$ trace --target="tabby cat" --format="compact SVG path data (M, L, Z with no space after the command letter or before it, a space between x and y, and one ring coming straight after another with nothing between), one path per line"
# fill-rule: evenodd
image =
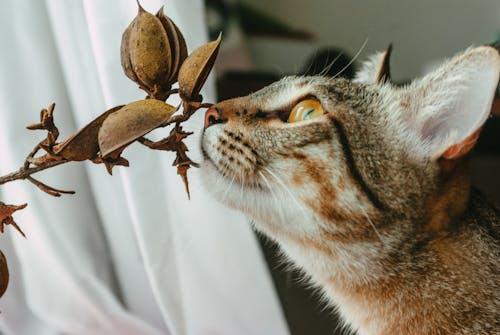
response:
M202 149L205 159L202 172L205 185L214 196L228 206L240 210L252 219L256 228L278 243L287 257L307 273L341 315L347 327L361 334L500 334L500 254L498 246L500 211L470 185L467 169L467 159L490 112L500 73L500 53L492 46L482 46L470 49L446 62L433 72L403 87L392 85L384 76L388 53L379 53L366 62L355 80L320 77L289 77L247 96L218 103L206 112Z

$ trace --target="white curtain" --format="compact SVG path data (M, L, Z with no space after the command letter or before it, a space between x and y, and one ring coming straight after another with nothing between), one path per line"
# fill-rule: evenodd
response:
M28 208L15 214L15 218L27 235L25 240L9 226L0 240L0 249L7 255L11 276L7 292L0 300L0 332L5 335L90 334L287 334L288 330L260 249L244 217L223 207L210 198L200 186L198 171L190 170L191 202L186 199L181 181L172 167L173 154L152 151L135 143L123 153L131 162L130 168L116 167L113 176L107 175L104 166L90 163L72 163L34 175L52 186L76 190L77 194L54 198L23 181L0 186L1 201L14 204L28 202ZM26 154L46 133L25 130L26 125L38 122L40 109L56 101L55 120L62 133L62 140L110 107L144 98L144 94L122 72L119 56L121 33L136 14L135 0L1 0L0 5L0 174L5 174L20 167ZM184 32L190 51L206 41L202 0L170 0L165 4L167 13ZM195 136L188 142L192 159L201 160L198 148L199 136ZM142 4L148 11L156 11L163 3L158 0L142 0ZM201 112L185 128L199 132L202 124ZM211 81L204 92L205 101L216 101ZM167 130L155 131L154 138L165 137Z

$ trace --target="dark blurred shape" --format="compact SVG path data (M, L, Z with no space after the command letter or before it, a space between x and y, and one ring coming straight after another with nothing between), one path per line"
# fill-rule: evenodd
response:
M285 23L265 12L258 10L253 7L239 1L236 5L239 15L240 22L243 30L247 35L279 38L301 40L312 40L315 36L310 32L305 30L292 28Z
M256 91L282 78L277 74L272 72L258 71L231 71L223 74L218 80L217 85L219 96L218 101L246 95ZM355 62L352 62L352 57L346 52L338 48L325 48L315 52L313 56L309 58L302 71L296 75L311 75L336 76L351 79L354 77L356 69Z
M256 72L258 71L246 72L235 71L233 72L227 72L218 80L217 85L218 85L217 89L219 97L218 98L219 101L242 96L247 95L260 89L280 79L277 75L269 72Z
M500 52L500 40L498 40L494 42L490 45L495 48Z
M230 5L226 1L222 0L205 0L207 22L210 38L212 40L216 38L221 31L226 33L229 25L230 18L235 15L235 14Z
M336 76L351 79L355 76L356 68L351 56L345 51L341 49L333 47L328 48L323 48L318 50L310 57L306 63L306 65L301 74L306 75L321 75L329 77L333 77Z
M477 143L474 150L477 153L492 155L498 155L500 152L500 118L495 117L489 119L484 125Z
M498 88L497 87L496 95L493 102L492 109L492 116L498 118L500 117L500 84Z
M312 40L315 36L310 32L305 30L293 28L279 19L263 11L257 9L245 3L239 2L232 3L222 0L205 0L207 10L209 30L212 40L220 31L224 31L228 26L228 22L233 18L237 20L245 34L249 36L256 36L278 38L300 40Z

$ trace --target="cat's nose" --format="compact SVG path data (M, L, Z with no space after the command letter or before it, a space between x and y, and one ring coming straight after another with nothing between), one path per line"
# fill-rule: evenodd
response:
M222 113L218 109L214 108L211 108L206 111L205 115L204 126L205 129L212 125L219 123L223 123L227 121L228 120L222 117Z

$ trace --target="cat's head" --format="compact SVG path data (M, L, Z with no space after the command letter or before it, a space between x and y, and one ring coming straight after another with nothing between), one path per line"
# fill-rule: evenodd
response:
M424 229L441 229L442 222L460 212L467 198L468 189L463 176L453 177L460 168L460 163L476 142L480 130L489 115L500 72L500 56L496 49L487 46L470 49L446 62L435 71L405 87L396 87L384 81L385 54L378 54L366 63L355 81L317 77L288 77L248 96L220 102L207 111L202 143L205 160L202 171L207 189L224 204L242 211L254 220L260 229L275 238L284 237L304 243L308 240L317 241L318 236L341 242L378 239L377 233L386 237L397 231L392 222L399 221L410 222ZM433 220L438 216L443 216L443 220Z

